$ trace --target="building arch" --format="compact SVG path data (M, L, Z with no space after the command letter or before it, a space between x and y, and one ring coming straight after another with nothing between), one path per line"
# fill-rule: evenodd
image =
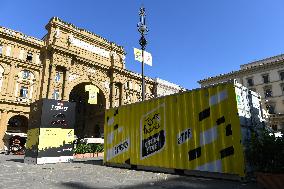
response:
M14 133L27 133L28 127L28 117L24 116L26 115L17 114L10 117L10 119L8 121L7 128L7 132Z
M8 148L9 147L10 139L14 136L19 136L24 143L25 143L28 129L28 116L20 113L12 112L6 112L5 115L6 115L4 120L2 121L5 123L6 123L4 128L5 133L2 134L4 135L0 135L2 140L1 142L4 146L4 148Z
M109 108L110 104L109 102L110 94L109 88L107 88L103 83L105 82L83 77L79 77L77 78L71 82L68 82L67 86L69 86L64 89L64 92L66 95L64 99L65 100L70 100L69 97L69 95L73 88L78 85L82 83L87 83L92 84L99 88L102 92L106 101L105 107L108 108Z
M80 138L87 137L91 138L96 137L94 138L101 137L103 132L104 122L104 117L106 105L107 100L103 91L98 87L90 82L81 82L73 87L69 94L69 102L76 102L75 124L74 128L76 136Z

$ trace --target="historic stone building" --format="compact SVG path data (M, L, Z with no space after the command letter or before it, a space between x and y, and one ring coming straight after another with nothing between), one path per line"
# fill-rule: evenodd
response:
M156 83L156 84L154 88L154 94L158 97L169 95L176 93L182 92L187 90L186 89L178 85L165 80L159 78L155 78L154 80Z
M38 99L43 98L55 99L76 102L76 117L75 134L79 137L94 137L98 136L103 132L104 114L104 109L130 103L141 100L141 75L130 71L126 70L124 61L125 57L125 51L122 47L95 34L65 22L54 16L46 26L47 33L41 40L7 28L0 27L0 135L0 149L4 147L3 138L10 133L26 133L31 103ZM154 92L157 89L155 80L146 77L146 99L156 96ZM90 90L95 91L96 103L92 104L88 103L90 99Z
M271 57L261 60L246 64L240 66L240 70L231 72L226 74L222 74L218 76L212 77L198 81L201 86L202 87L218 83L227 81L231 79L237 79L237 81L252 90L257 92L261 95L262 99L263 108L267 110L269 114L268 117L270 126L275 130L284 130L284 55L282 54L277 56Z

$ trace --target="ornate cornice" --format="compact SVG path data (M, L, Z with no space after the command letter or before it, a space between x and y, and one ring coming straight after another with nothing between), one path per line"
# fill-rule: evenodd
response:
M0 62L7 63L11 64L12 63L19 65L23 67L28 67L34 70L38 70L42 69L43 65L41 64L35 64L35 63L23 60L8 56L4 56L0 55Z
M284 54L279 54L281 55L278 55L270 57L256 61L251 62L247 64L240 65L240 69L244 69L249 68L260 65L264 64L268 64L276 61L283 61L284 59Z
M59 46L53 45L46 49L52 51L57 54L58 54L72 58L72 61L77 61L85 63L89 65L96 66L100 67L104 69L108 69L111 67L106 65L105 65L89 59L83 58L85 57L77 56L79 55L75 52L70 50L66 50L66 49Z
M279 66L284 65L284 62L279 60L276 60L276 61L265 64L255 65L257 66L248 67L248 68L235 71L230 72L225 74L221 74L217 76L211 77L201 80L198 81L199 84L201 84L205 82L211 82L221 79L219 80L235 77L237 77L242 74L246 74L247 75L257 71L258 72L260 71L258 70L263 70L276 67Z
M111 50L115 50L120 53L125 55L125 52L123 47L116 44L96 34L84 29L80 28L76 26L71 23L66 22L57 17L52 17L49 22L46 26L47 31L51 26L56 27L62 28L67 31L73 34L75 34L79 36L87 41L92 42L99 45L107 48Z
M38 39L30 36L28 36L20 32L13 30L0 26L0 36L6 37L13 40L17 40L21 42L26 43L30 45L32 45L36 47L41 48L45 45L44 41Z
M140 80L141 80L142 76L141 74L136 73L129 70L123 69L116 69L115 71L120 74L125 75L133 79ZM144 76L145 81L150 84L154 84L155 83L154 79L150 78L151 77Z
M84 63L88 65L97 66L107 71L110 70L111 70L115 73L120 73L118 74L124 75L137 80L141 80L141 74L136 73L129 70L123 69L119 67L115 66L108 66L85 58L77 55L77 53L70 50L66 50L66 49L59 46L54 45L50 45L46 50L54 51L54 52L62 55L65 56L71 57L73 61L77 62L76 61ZM148 83L155 83L155 82L152 78L145 76L145 81Z

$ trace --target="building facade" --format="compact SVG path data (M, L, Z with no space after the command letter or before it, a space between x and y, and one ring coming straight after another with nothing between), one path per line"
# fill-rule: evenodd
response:
M271 57L261 60L246 64L240 66L240 70L231 72L226 74L222 74L218 76L212 77L198 81L198 82L202 87L218 83L227 81L232 79L236 79L240 83L252 90L260 94L262 98L262 102L263 108L267 110L269 114L268 117L268 122L274 130L284 130L284 55L282 54L277 56Z
M79 137L98 137L103 132L104 112L106 108L115 107L125 104L136 102L141 100L141 75L130 71L125 68L125 51L122 47L95 34L65 22L54 16L46 26L47 34L41 39L37 39L24 34L4 27L0 27L0 139L0 150L4 148L5 137L12 133L27 133L30 104L41 98L45 98L76 102L76 115L75 134ZM156 81L148 77L145 77L145 91L146 99L156 97ZM87 103L90 99L90 90L95 91L95 103Z
M154 80L156 84L154 88L154 94L158 97L169 95L181 92L186 91L186 89L180 86L165 80L159 78L155 78Z

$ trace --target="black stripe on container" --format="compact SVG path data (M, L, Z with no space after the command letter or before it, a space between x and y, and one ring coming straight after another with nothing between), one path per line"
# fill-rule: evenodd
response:
M137 165L132 165L131 163L131 167L130 165L131 169L136 170L137 169Z
M189 160L190 161L195 159L201 156L201 147L198 147L198 148L191 150L188 152Z
M114 115L115 117L118 113L118 109L116 109Z
M109 121L109 117L107 115L107 123Z
M114 127L114 130L118 129L118 125L117 123Z
M199 113L199 121L201 121L206 118L210 116L210 107L206 109Z
M221 157L222 158L229 156L234 154L234 147L232 146L229 147L224 149L220 151Z
M180 175L184 175L184 170L180 169L174 169L174 173Z
M130 164L130 159L128 159L124 162L127 164Z
M218 124L216 125L219 125L225 122L225 117L223 115L221 118L217 119L216 123Z
M231 124L228 124L226 127L226 136L228 136L232 135L232 131Z

